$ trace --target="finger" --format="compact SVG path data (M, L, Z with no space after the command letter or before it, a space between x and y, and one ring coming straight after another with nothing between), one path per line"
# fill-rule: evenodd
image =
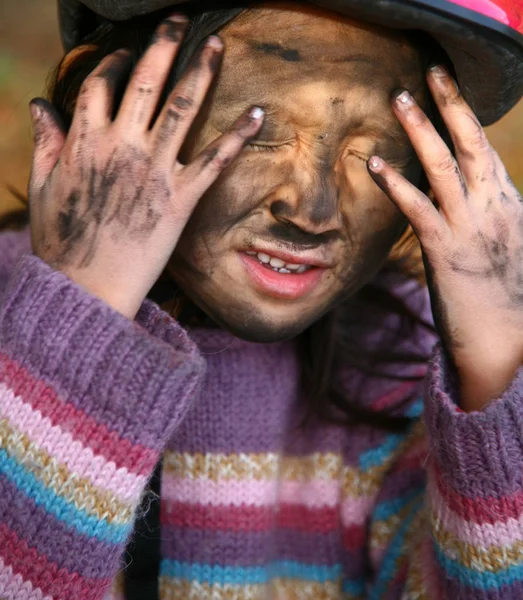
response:
M30 181L30 190L40 189L44 184L52 171L58 160L66 139L66 135L59 116L53 106L45 100L38 98L30 102L30 108L34 131L34 144L33 157Z
M157 30L151 44L139 62L130 80L115 121L115 125L123 127L127 133L138 130L144 131L148 129L154 114L164 87L184 34L187 24L187 19L181 15L175 15L163 21Z
M211 144L192 162L183 169L184 176L191 184L191 189L195 200L199 199L219 176L232 162L240 153L247 143L258 133L263 121L264 113L260 107L253 107L235 122L231 130L221 136Z
M105 127L109 124L113 108L115 88L127 70L130 54L128 50L121 49L105 57L84 81L80 89L70 130L71 136L76 136L87 129L96 130Z
M443 211L448 218L456 215L461 218L459 209L464 203L460 202L468 197L468 190L457 163L449 149L429 119L407 90L403 90L393 98L393 109L406 132L423 167L431 187Z
M374 156L369 159L367 164L370 175L376 183L387 195L409 221L423 248L427 249L436 240L441 240L446 226L445 222L430 199L381 158Z
M152 133L158 153L163 155L168 164L174 164L188 131L200 109L216 72L223 47L221 40L216 36L210 36L202 50L194 59L186 72L167 100L164 107L153 128Z
M429 87L454 144L457 161L467 186L473 187L478 184L484 187L486 178L492 177L495 166L491 146L484 130L476 116L464 99L455 81L443 66L437 65L430 69L427 78Z

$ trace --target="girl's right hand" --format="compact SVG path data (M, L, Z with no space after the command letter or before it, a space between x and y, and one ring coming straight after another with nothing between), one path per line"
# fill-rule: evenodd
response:
M116 117L112 120L115 80L125 71L128 52L123 50L107 56L85 81L79 95L71 128L66 137L50 104L40 99L32 101L31 108L35 131L35 144L29 189L30 221L33 250L36 255L129 318L134 318L145 297L165 267L198 200L261 127L264 112L255 107L241 117L229 131L217 139L188 165L179 164L178 155L190 127L199 111L214 76L223 44L215 35L209 38L200 56L195 59L165 103L156 121L152 123L162 91L185 31L187 21L184 17L172 16L160 25L154 40L140 61L132 75Z

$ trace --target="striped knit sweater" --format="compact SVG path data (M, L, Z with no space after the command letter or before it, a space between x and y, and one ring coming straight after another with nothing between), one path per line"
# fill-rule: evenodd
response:
M440 347L426 334L399 341L392 318L361 342L370 345L383 335L391 335L390 342L433 351L422 385L389 379L371 380L347 369L338 374L348 393L358 392L362 403L372 410L395 409L412 421L403 434L387 434L363 425L341 427L313 422L300 427L304 404L298 381L298 363L295 342L261 345L240 341L221 331L185 331L154 304L145 302L135 322L127 320L28 253L29 241L25 232L0 235L0 512L0 598L11 600L98 600L123 598L121 583L122 555L132 535L137 508L151 473L162 454L161 499L161 575L158 583L160 599L431 599L523 599L523 368L503 395L480 413L463 414ZM394 283L395 294L408 296L426 314L430 313L426 291L407 281ZM411 393L416 400L403 402Z

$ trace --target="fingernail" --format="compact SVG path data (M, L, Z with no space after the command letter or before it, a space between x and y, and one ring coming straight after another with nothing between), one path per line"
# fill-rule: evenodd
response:
M167 21L168 20L173 22L182 23L184 24L188 22L188 17L180 13L176 13L168 17Z
M223 47L223 43L221 39L217 36L212 35L208 38L207 43L208 46L216 50L221 50Z
M368 164L370 169L375 172L379 172L383 166L383 161L378 157L374 156L369 159Z
M400 91L396 94L395 95L394 99L397 105L401 107L406 107L413 104L413 99L410 93L406 90L401 90L403 91Z
M263 109L259 107L253 107L250 111L249 116L253 119L257 120L263 117L264 113Z
M32 118L34 122L38 121L42 118L43 114L43 110L42 109L36 102L32 101L31 101L29 106Z
M430 72L434 75L438 77L444 77L448 75L447 71L442 65L438 64L433 64L429 69Z
M152 43L156 43L159 39L163 38L178 44L182 40L185 27L187 24L188 20L181 15L177 15L168 18L163 21L153 36Z

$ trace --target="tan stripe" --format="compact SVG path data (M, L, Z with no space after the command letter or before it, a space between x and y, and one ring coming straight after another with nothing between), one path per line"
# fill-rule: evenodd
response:
M425 557L423 551L419 549L423 543L424 539L429 533L429 527L426 510L422 509L416 516L411 524L410 530L412 533L406 536L405 553L407 556L409 564L405 589L405 600L435 600L428 590L430 584L424 571L425 563ZM403 560L406 560L404 555Z
M164 458L165 472L173 477L194 479L227 480L243 480L247 479L262 480L268 480L277 478L299 481L308 481L312 479L319 479L338 480L342 470L342 459L341 455L330 453L316 453L302 457L281 457L276 454L200 454L179 453L167 451Z
M262 600L269 598L276 600L339 600L341 596L341 583L327 582L323 584L285 579L275 579L266 585L212 585L184 580L160 577L160 600L167 600L219 600ZM347 600L359 600L354 597Z
M111 583L111 586L103 600L125 600L125 583L123 570L116 575L116 576Z
M74 472L69 471L65 465L59 463L45 451L33 444L26 435L11 426L7 419L1 419L0 424L0 441L7 454L56 494L75 505L80 510L99 519L104 519L111 524L128 524L133 518L133 509L129 506L115 500L111 493L94 487L87 479L78 477Z
M432 513L432 536L446 556L453 560L457 560L462 565L475 571L496 573L512 566L521 566L523 562L523 540L519 540L509 546L502 546L492 545L483 547L472 545L459 539L452 533L446 530L443 522L436 513Z
M172 579L165 576L161 576L159 582L159 594L160 600L261 600L266 598L267 588L265 585L252 585L240 586L226 585L222 586L216 585L210 585L206 583L190 582L186 580Z
M164 473L179 478L221 480L251 479L260 480L274 479L278 472L279 458L278 454L203 454L199 453L191 454L166 451L164 457Z
M272 581L272 593L270 597L276 600L339 600L341 593L341 583L327 582L323 583L298 581L287 579L276 579Z
M343 459L341 454L329 453L316 453L302 457L287 457L282 461L281 475L284 480L309 481L313 479L335 480L339 481L343 467Z
M405 519L409 516L412 511L412 504L409 504L399 512L393 515L386 520L373 521L370 533L370 549L376 549L386 547L394 536ZM415 529L412 523L410 528L413 532ZM407 539L409 537L407 533Z
M350 465L343 466L342 481L342 497L357 497L370 496L375 494L382 488L384 479L401 456L412 449L423 440L425 439L425 430L422 422L420 421L414 427L411 433L403 441L394 453L391 453L382 464L365 471Z

